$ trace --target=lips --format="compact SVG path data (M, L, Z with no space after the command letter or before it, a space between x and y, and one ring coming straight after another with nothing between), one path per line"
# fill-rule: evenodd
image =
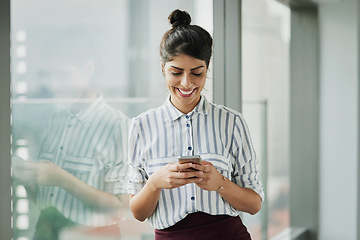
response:
M176 88L180 96L185 97L190 97L195 90L196 88L189 90L187 90Z

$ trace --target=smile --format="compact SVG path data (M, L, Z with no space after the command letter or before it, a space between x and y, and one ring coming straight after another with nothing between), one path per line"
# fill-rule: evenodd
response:
M192 95L192 94L195 90L197 88L192 89L187 91L182 89L176 88L180 96L184 97L188 97Z

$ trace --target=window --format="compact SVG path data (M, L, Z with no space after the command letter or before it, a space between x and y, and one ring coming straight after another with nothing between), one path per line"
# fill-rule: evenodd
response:
M161 71L158 47L162 36L170 27L167 21L168 14L176 8L185 9L193 16L192 22L202 26L212 33L212 1L202 0L173 1L163 0L106 0L102 1L88 0L60 0L48 2L40 0L12 0L11 5L11 57L12 154L18 156L20 160L13 159L13 165L18 161L35 162L41 159L62 159L58 154L66 156L66 171L78 173L86 182L97 181L101 187L104 183L99 180L102 175L96 175L97 180L91 180L94 173L88 164L98 164L97 169L107 168L112 164L102 161L109 143L103 143L103 148L97 153L98 161L94 163L84 156L80 159L68 153L84 146L89 138L80 134L88 133L70 129L78 124L70 117L82 112L85 106L92 106L101 95L107 106L125 119L135 116L149 108L162 104L168 94ZM57 188L53 191L41 190L43 201L38 200L38 206L32 200L31 191L25 189L26 174L21 173L22 181L13 180L13 235L15 240L23 240L32 239L40 212L38 208L44 208L53 198L57 196L56 203L66 205L69 216L73 205L82 206L78 201L68 197ZM120 227L121 239L152 239L153 231L147 222L141 224L133 218L128 208L124 207ZM90 233L82 229L70 228L61 232L60 238L67 239L74 235L103 234L102 229ZM44 122L57 126L69 124L54 136L55 129L50 131L51 138L44 137L48 128L44 128ZM211 70L206 93L208 98L212 100ZM77 137L82 139L81 143L75 141L70 144L64 139ZM62 115L71 108L72 114L68 119ZM72 163L81 161L82 167ZM127 137L123 135L121 140L125 142ZM49 146L44 153L44 145ZM48 120L52 116L57 116L52 120ZM90 219L84 217L83 221Z
M242 7L242 47L243 113L249 125L255 147L258 153L261 164L266 193L265 202L257 220L251 217L248 224L252 230L254 239L270 239L285 229L289 227L289 124L289 47L290 25L290 9L273 0L264 0L258 1L244 0ZM260 219L262 219L262 225L259 225Z

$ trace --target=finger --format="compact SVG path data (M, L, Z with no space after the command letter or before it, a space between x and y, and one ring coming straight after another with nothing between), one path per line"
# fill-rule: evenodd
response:
M191 169L193 169L194 165L197 165L193 163L181 163L180 165L180 163L176 165L175 171L182 172L180 171L185 171Z
M187 185L185 184L193 183L197 184L202 182L203 180L203 178L199 177L192 177L194 178L190 178L182 179L182 185Z
M22 168L13 168L13 173L17 175L33 176L35 176L36 175L38 171L36 169Z
M192 183L197 183L195 184L200 183L203 181L203 178L201 177L193 177L195 178L191 178L187 180Z
M208 161L202 160L202 165L214 165L212 163Z
M194 169L198 171L202 171L204 172L208 171L209 167L208 169L208 165L193 164L192 167L192 169Z
M13 168L24 169L32 169L34 168L34 164L33 166L32 164L27 162L22 162L24 163L13 163L12 166Z
M211 165L194 165L193 168L194 169L198 170L196 171L201 171L205 173L207 173L211 172L211 169L215 166Z
M18 179L24 180L25 181L33 181L36 177L36 172L29 170L31 171L27 170L21 170L19 171L15 171L14 173L14 177Z
M198 178L202 178L204 173L202 172L204 171L181 171L176 173L176 178L183 179Z
M196 177L188 178L177 178L173 177L172 179L167 182L166 186L164 186L164 188L169 189L177 188L185 185L191 183L198 183L202 181L204 179Z

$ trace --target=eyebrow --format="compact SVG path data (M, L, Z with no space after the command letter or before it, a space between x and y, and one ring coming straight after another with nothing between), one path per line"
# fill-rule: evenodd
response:
M197 69L205 67L202 65L200 66L199 66L195 68L190 69L190 71L196 70ZM184 71L184 69L171 65L171 67L179 70Z

